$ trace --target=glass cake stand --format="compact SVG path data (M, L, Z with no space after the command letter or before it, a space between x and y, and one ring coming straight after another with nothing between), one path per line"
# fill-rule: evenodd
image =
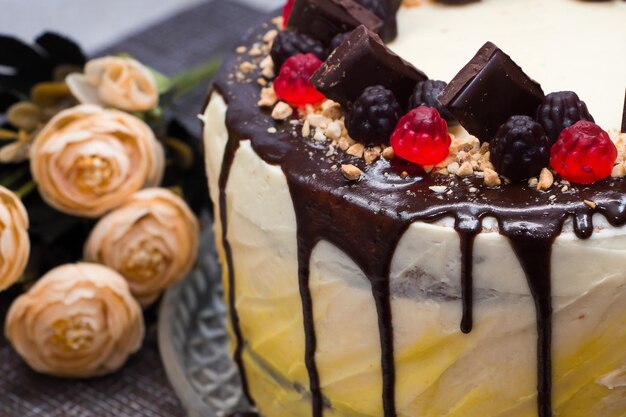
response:
M203 232L201 240L198 265L186 278L166 292L160 310L158 329L160 351L168 378L190 417L223 417L236 411L250 411L251 409L244 397L238 372L228 350L228 334L226 328L226 309L222 297L221 270L217 257L212 228L208 227Z

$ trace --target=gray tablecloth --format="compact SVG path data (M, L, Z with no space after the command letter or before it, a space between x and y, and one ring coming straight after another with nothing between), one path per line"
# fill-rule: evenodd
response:
M184 416L183 408L171 388L162 367L156 340L156 316L153 311L147 315L148 333L142 350L132 358L122 371L112 376L84 381L63 380L39 375L29 369L0 335L0 417L58 416L79 417L123 417ZM215 0L191 9L108 48L105 52L126 52L166 74L171 75L216 55L224 54L231 50L246 28L259 17L259 12L232 1ZM207 90L208 83L177 102L174 111L190 129L200 132L200 125L196 117ZM0 323L4 322L4 313L15 294L11 291L0 294Z

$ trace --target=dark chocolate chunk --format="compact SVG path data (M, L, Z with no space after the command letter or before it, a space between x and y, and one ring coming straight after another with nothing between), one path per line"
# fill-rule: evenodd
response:
M287 24L287 28L313 37L328 45L336 34L350 31L361 25L365 25L369 29L375 32L379 32L383 24L382 20L371 11L364 7L355 0L296 0L293 7Z
M384 42L388 43L392 41L396 38L398 33L396 16L397 10L390 0L357 0L360 4L378 16L382 21L382 26L380 30L379 35Z
M622 120L621 131L622 133L626 133L626 89L625 91L625 95L623 112L623 116Z
M521 68L506 54L491 42L487 42L478 52L475 56L454 78L443 91L439 97L439 101L451 112L468 132L483 141L491 140L501 125L514 115L534 116L538 107L542 102L544 95L540 85L525 74Z
M375 85L380 85L392 91L399 102L405 106L417 82L429 79L425 74L387 48L379 37L364 26L360 26L333 52L319 70L312 76L311 80L315 87L327 97L338 102L346 108L364 92L365 88Z

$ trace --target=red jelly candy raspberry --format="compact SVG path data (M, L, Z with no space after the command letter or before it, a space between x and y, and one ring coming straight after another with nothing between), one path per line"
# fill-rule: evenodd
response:
M274 89L279 98L293 105L300 106L317 103L325 99L324 95L317 90L310 81L311 76L317 71L322 64L322 61L314 55L310 54L298 54L291 57L283 64L277 77L274 82Z
M390 142L395 154L404 159L422 165L434 165L445 159L449 154L449 147L451 143L451 139L448 133L447 123L440 115L436 109L424 106L420 106L412 110L406 115L400 119L391 137Z
M283 9L283 22L284 26L286 26L294 4L295 0L287 0L287 1Z
M564 129L551 149L551 166L561 177L573 183L588 184L610 177L617 155L617 150L607 133L594 123L587 121L579 121L571 127Z

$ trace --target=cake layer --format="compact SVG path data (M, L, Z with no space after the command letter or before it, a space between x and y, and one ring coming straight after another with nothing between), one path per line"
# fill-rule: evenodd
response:
M403 235L394 254L390 275L397 378L398 416L466 416L470 415L530 417L536 415L535 316L531 294L523 271L506 237L497 233L497 225L489 222L474 244L475 329L468 335L461 333L460 238L448 220L434 224L415 222ZM280 167L261 160L249 141L243 140L235 155L226 191L229 241L233 255L237 307L245 340L244 363L249 372L251 394L266 417L311 415L305 359L302 309L298 283L297 224L288 183ZM553 246L552 265L554 324L554 415L567 417L619 415L626 406L626 378L626 354L621 347L626 340L626 272L623 261L626 251L626 228L614 228L598 218L597 229L589 240L578 239L571 230L560 235ZM382 416L382 387L377 315L368 280L349 255L327 242L320 242L312 253L310 278L318 347L316 355L322 391L331 409L329 416ZM228 137L225 121L227 106L220 94L214 94L204 115L208 173L216 212L220 209L217 182ZM216 221L217 236L221 231L221 223Z
M215 211L219 252L222 260L234 353L251 397L264 417L285 416L467 417L622 416L626 405L626 353L621 348L626 338L626 271L622 261L626 245L626 180L613 178L590 186L567 185L542 192L524 185L485 187L480 179L428 174L404 161L380 159L370 165L342 152L329 153L326 144L301 137L302 120L275 121L268 111L257 108L260 92L256 73L239 55L226 63L204 113L207 168ZM553 51L554 60L545 54L565 41L587 45L586 28L566 38L557 35L535 49L532 36L523 37L520 24L547 35L543 13L553 14L557 26L570 10L575 22L584 3L571 0L517 2L488 0L454 8L431 4L399 11L400 35L392 48L432 77L448 81L485 40L498 41L530 75L541 81L546 92L558 89L577 90L603 128L618 128L622 93L615 68L625 60L616 51L601 68L581 66L567 73L568 85L561 87L549 65L574 64L582 56ZM621 2L585 3L590 15L612 21L626 10ZM359 182L349 183L338 171L343 163L353 163L363 170ZM248 47L261 43L270 26L258 27L244 43ZM510 33L500 27L491 38L487 22L506 25ZM608 46L616 46L611 35L625 29L605 34ZM609 90L598 79L613 81ZM595 82L599 89L584 90Z

